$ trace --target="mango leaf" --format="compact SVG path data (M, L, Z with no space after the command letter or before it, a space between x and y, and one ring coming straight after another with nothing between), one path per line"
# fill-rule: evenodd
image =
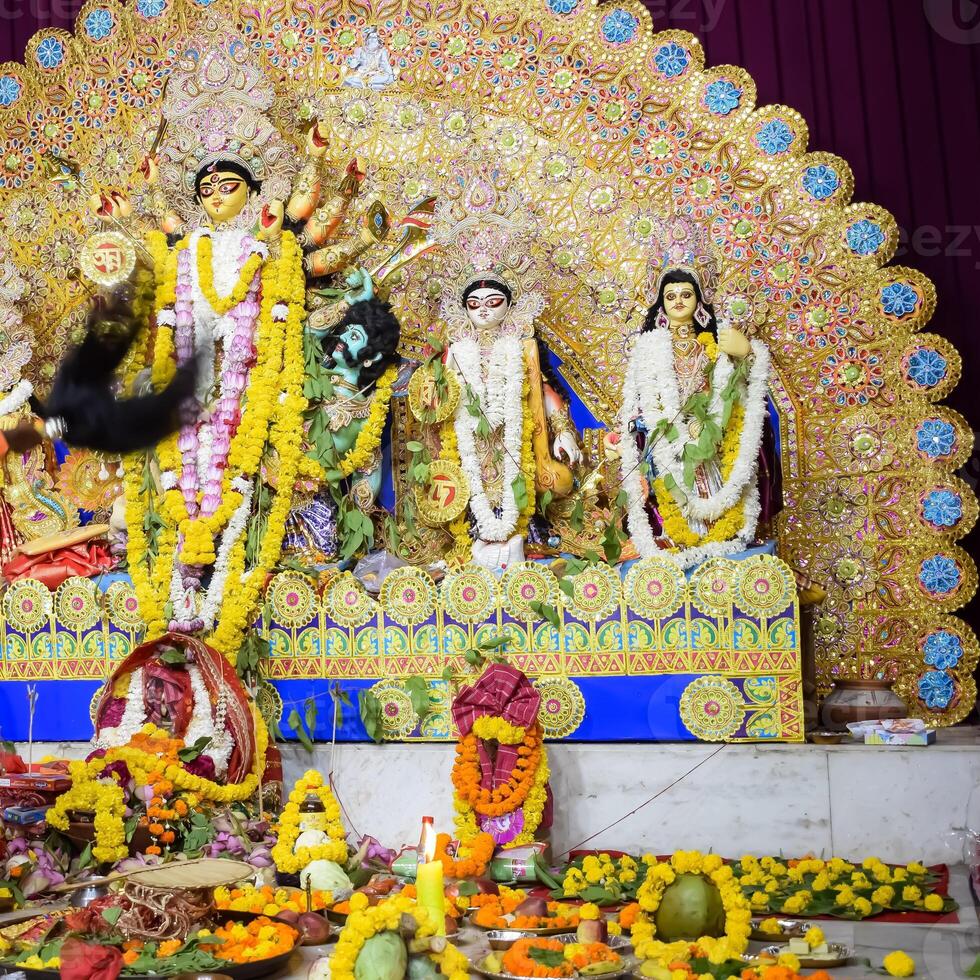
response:
M289 715L286 723L306 750L311 753L314 751L313 743L303 724L303 721L297 709L293 708Z
M558 580L559 589L569 598L574 598L574 585L570 578L565 576Z
M383 740L383 731L381 723L381 705L379 699L368 690L361 690L358 695L359 709L360 718L369 737L375 742L380 744Z
M519 473L512 484L512 490L516 506L522 513L528 504L528 497L527 482L523 473Z
M192 746L187 746L178 750L179 759L186 764L198 758L211 743L212 740L210 736L203 736L195 741Z
M425 446L420 442L412 440L414 441L410 441L406 444L406 448L410 451L414 453L420 453L425 451Z
M545 517L547 510L553 500L553 495L552 491L548 490L538 496L537 507L538 513Z
M182 651L172 648L164 651L159 657L162 662L171 665L182 665L187 663L186 657Z
M538 600L534 600L529 604L532 611L541 618L545 620L553 627L557 630L561 630L561 619L558 610L554 605L542 602Z
M606 529L604 534L602 544L607 563L613 565L617 563L622 553L622 549L619 529L613 524L609 524Z
M968 969L964 971L965 976L970 977L980 977L980 955L978 955L975 961Z
M486 651L498 649L506 645L509 641L508 636L497 636L480 640L478 644L478 649Z
M421 721L431 712L430 694L428 685L424 678L416 675L407 679L404 684L405 689L411 700L413 708Z
M318 714L317 707L317 702L315 697L310 697L305 704L305 716L306 730L310 733L311 737L315 735Z
M574 531L581 532L584 526L584 500L580 497L576 501L569 519L570 525Z

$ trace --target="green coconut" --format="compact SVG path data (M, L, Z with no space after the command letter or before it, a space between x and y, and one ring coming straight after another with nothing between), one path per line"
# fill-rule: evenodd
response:
M385 931L368 938L362 947L355 962L354 973L356 980L405 980L408 963L408 956L406 946L400 935L391 931Z
M664 891L661 903L655 915L656 938L666 942L693 941L703 936L719 937L724 934L726 917L719 889L710 881L702 875L682 874Z

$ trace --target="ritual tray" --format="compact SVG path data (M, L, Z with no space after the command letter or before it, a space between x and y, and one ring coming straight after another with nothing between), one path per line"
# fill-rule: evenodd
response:
M522 938L529 938L525 931L514 929L490 930L486 932L486 939L492 950L505 950ZM623 936L609 936L606 944L610 949L621 953L632 946L630 939ZM557 940L566 944L577 943L577 935L566 931L552 936Z
M815 957L797 954L801 967L808 969L831 969L845 965L854 955L854 950L850 947L840 943L828 943L829 955L822 957ZM764 948L760 953L768 956L777 957L790 951L787 945L776 944ZM758 957L752 957L747 960L754 964L758 962Z
M631 976L633 971L636 967L636 960L632 957L628 959L624 958L622 969L604 974L594 980L613 980ZM473 965L470 970L490 980L528 980L528 978L508 973L498 973L487 970L478 965ZM576 973L576 977L582 978L581 974Z
M270 958L252 963L240 964L225 963L211 972L219 972L238 980L256 980L268 976L286 965L296 947L294 949ZM26 976L27 980L60 980L59 970L46 970L30 969L10 964L0 964L0 978L19 973ZM122 972L119 980L160 980L167 974L135 974Z
M508 932L521 934L518 938L551 937L569 933L569 926L534 929L528 929L512 927L501 928L496 926L487 927L475 922L471 914L467 919L468 924L485 933L494 932Z
M803 938L807 930L812 927L812 923L801 920L766 916L768 917L752 917L751 922L751 931L750 938L754 940L769 943L779 939ZM778 934L768 933L761 930L761 923L769 918L775 918L781 930Z

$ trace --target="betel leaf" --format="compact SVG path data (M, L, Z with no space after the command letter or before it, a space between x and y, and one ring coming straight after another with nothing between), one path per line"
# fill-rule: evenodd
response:
M527 506L529 498L526 479L523 473L519 473L512 483L512 491L516 505L519 511L523 511Z
M538 513L545 517L548 508L553 500L553 494L551 490L547 490L538 496L537 507Z
M159 655L159 659L164 663L171 665L183 665L187 663L186 655L181 651L175 648L169 648Z
M461 880L457 887L459 896L464 897L468 897L479 894L479 887L475 881Z
M543 948L535 946L530 946L527 950L528 957L538 964L551 968L559 967L564 963L565 959L563 950L555 950Z
M212 740L210 736L203 736L195 741L192 746L186 746L178 751L178 755L181 761L186 764L198 758L205 750L210 745Z
M603 549L606 560L610 566L617 563L622 553L622 547L619 529L614 523L610 523L606 528L602 542Z
M410 452L417 453L421 453L425 451L425 447L423 443L414 440L406 443L406 447Z
M383 742L383 732L381 722L381 704L378 698L368 690L363 690L358 693L359 712L362 723L367 733L375 743Z
M580 496L576 501L569 519L570 525L575 532L581 532L584 526L585 515L584 510L584 501Z

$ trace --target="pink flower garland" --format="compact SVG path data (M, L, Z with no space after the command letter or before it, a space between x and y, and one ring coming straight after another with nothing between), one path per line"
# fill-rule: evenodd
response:
M177 439L182 461L179 485L190 519L212 516L221 506L224 473L227 468L231 444L241 419L241 403L256 356L254 337L260 309L261 272L257 271L245 299L228 313L235 326L223 352L218 402L209 416L182 428ZM194 322L191 249L184 249L178 259L175 344L178 365L188 363L194 356ZM206 427L210 429L210 456L199 505L198 494L202 479L198 471L200 434ZM179 571L183 589L200 589L203 567L179 564ZM170 628L189 633L204 627L201 619L174 620ZM253 252L255 241L246 235L242 240L240 261L243 266Z

